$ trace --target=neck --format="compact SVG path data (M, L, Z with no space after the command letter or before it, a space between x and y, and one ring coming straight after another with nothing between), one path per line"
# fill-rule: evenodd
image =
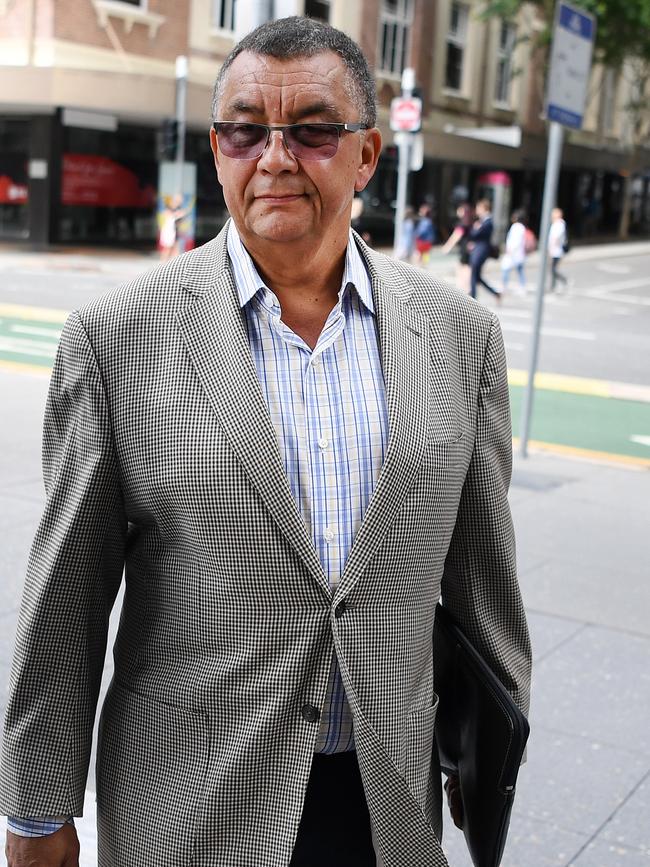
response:
M301 305L321 307L329 303L329 311L337 302L343 276L348 238L347 234L333 243L325 241L315 251L313 245L303 250L301 244L282 245L253 241L241 238L265 282L277 297L283 310L299 302Z

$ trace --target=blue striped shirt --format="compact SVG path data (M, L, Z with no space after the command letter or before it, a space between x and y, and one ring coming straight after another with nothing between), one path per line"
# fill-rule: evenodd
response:
M388 417L370 279L351 232L346 253L344 272L338 301L328 317L313 352L305 342L282 322L280 305L274 293L265 285L231 221L227 241L240 304L244 314L251 352L276 434L290 486L333 591L343 572L343 568L377 482L388 439ZM329 754L354 749L352 718L337 663L334 655L315 751ZM8 826L13 832L27 836L40 836L59 830L65 819L9 819Z
M282 321L278 299L263 281L231 221L228 234L228 248L240 302L243 309L252 355L273 424L290 486L333 591L336 586L375 487L383 461L388 437L388 416L370 280L366 267L350 233L338 302L329 315L313 350ZM333 753L354 749L352 719L335 656L334 658L316 746L318 752Z

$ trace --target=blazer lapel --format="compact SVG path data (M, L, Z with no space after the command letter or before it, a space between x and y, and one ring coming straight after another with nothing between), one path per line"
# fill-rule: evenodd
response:
M202 386L236 455L274 520L315 578L329 595L330 589L312 541L293 497L284 468L277 440L249 348L248 339L225 246L225 231L217 240L215 276L214 282L177 316L177 323ZM191 279L186 287L192 292Z
M384 462L371 500L350 552L336 595L337 599L349 592L381 542L403 502L419 469L424 453L429 425L430 359L429 321L412 311L384 281L369 260L386 392L389 421L389 440Z

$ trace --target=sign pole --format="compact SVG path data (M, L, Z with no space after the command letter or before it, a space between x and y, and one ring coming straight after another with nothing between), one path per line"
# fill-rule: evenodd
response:
M546 116L550 123L548 148L540 232L540 261L529 368L521 419L520 454L526 459L529 440L540 337L548 259L548 243L552 210L555 206L561 162L564 126L581 129L590 73L596 26L595 16L564 0L559 0L556 9L546 101Z
M186 56L177 56L176 61L176 111L177 131L176 170L176 193L182 197L184 193L183 184L183 171L185 156L186 114L188 60Z
M398 165L397 193L394 232L393 256L397 257L399 251L408 189L408 179L410 158L411 136L408 132L402 132L396 138L399 156ZM415 86L415 69L407 67L403 70L401 82L402 94L401 100L410 100ZM419 116L412 126L419 128L420 122Z
M527 457L527 452L534 396L534 381L537 368L545 288L548 268L548 242L552 210L555 206L561 162L564 131L562 125L551 121L550 125L539 243L540 260L534 314L534 319L528 376L524 398L521 423L520 450L522 457Z

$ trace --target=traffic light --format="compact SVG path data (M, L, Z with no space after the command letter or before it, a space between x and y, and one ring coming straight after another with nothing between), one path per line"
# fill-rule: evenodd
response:
M175 160L178 146L178 121L175 119L168 118L163 121L161 133L160 146L160 155L162 160L171 161Z

